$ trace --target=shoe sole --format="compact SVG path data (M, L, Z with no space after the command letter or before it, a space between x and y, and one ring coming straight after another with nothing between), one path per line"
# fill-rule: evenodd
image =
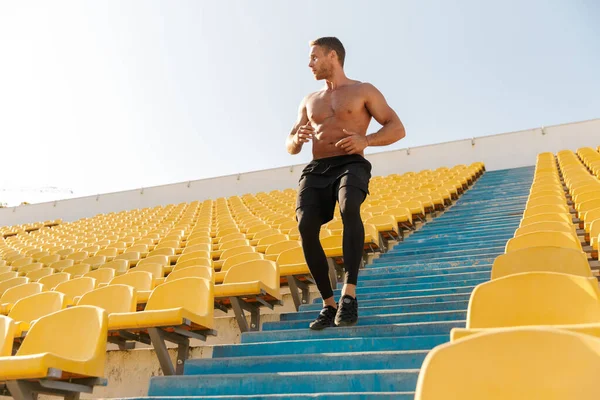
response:
M335 325L330 325L332 326L315 327L310 327L309 325L309 329L315 331L319 331L323 330L327 328L335 327Z

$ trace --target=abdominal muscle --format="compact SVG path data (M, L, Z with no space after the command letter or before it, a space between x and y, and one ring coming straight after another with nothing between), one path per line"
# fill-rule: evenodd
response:
M365 134L366 130L366 127L362 129L356 126L352 126L346 120L344 125L335 123L327 123L317 124L313 122L311 123L315 130L315 135L312 141L313 149L313 158L318 159L343 155L348 153L340 147L336 147L335 144L348 136L343 130ZM362 151L360 155L364 156Z

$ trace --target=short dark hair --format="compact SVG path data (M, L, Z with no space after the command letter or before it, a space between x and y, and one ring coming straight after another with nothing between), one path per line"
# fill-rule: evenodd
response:
M332 50L336 51L337 56L340 63L342 67L344 66L345 56L346 55L344 46L338 38L334 37L322 37L317 39L310 42L310 46L318 46L323 47L328 54Z

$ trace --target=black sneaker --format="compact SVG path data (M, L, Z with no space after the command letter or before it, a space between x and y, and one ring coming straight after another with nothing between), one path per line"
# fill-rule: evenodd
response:
M358 318L358 303L356 299L348 295L344 295L340 300L338 306L337 312L335 318L335 326L353 326L357 324Z
M336 308L329 306L325 306L321 311L318 317L310 325L310 330L321 330L328 327L335 327L334 321L336 314Z

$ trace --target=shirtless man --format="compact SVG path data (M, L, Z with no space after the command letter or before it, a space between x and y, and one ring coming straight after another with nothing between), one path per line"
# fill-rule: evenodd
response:
M300 106L296 123L285 142L289 154L298 154L305 143L312 142L313 159L303 171L300 179L296 212L305 258L322 297L324 306L317 319L310 324L311 329L318 330L334 326L352 326L358 322L358 303L356 297L357 278L364 248L364 228L360 214L360 207L368 193L368 185L371 175L371 165L364 157L364 149L368 146L383 146L392 144L406 136L403 124L387 103L383 95L371 84L349 79L344 72L345 48L336 37L323 37L311 42L309 67L317 80L325 80L326 86L321 90L305 97ZM344 228L343 239L343 252L345 272L345 281L338 306L335 301L328 271L328 264L319 237L321 226L333 218L336 201L339 202ZM367 135L366 132L372 117L383 126L378 132Z

